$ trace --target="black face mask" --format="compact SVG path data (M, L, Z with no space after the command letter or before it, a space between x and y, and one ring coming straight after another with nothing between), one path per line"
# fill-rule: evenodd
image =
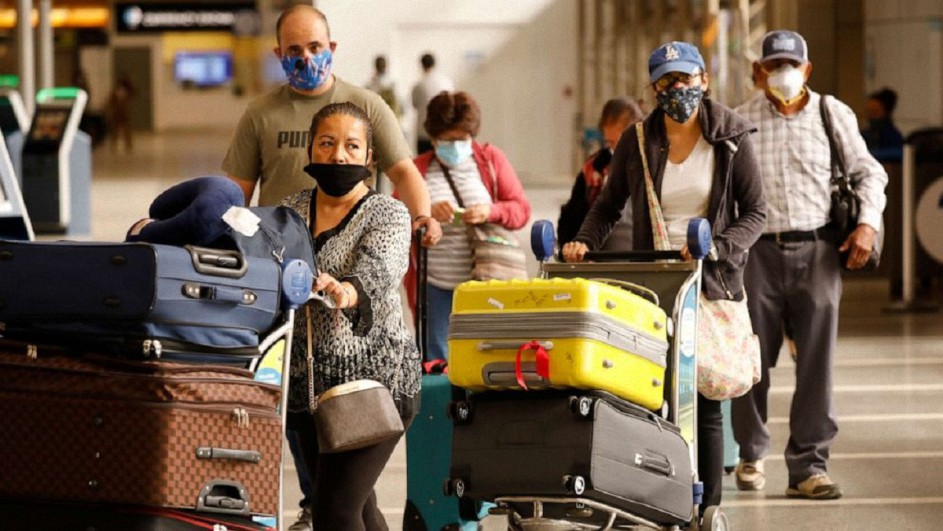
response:
M357 184L370 176L371 172L367 167L356 164L337 164L311 163L304 167L305 173L314 178L319 190L332 197L342 197L348 194Z

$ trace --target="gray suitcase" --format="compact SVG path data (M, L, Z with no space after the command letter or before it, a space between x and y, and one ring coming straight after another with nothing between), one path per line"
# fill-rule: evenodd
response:
M477 499L491 500L503 496L537 496L580 497L600 502L663 525L680 525L690 521L694 504L691 456L678 428L649 411L607 393L578 394L553 391L526 393L498 392L473 395L469 401L452 404L452 415L455 420L451 474L447 486L452 492Z

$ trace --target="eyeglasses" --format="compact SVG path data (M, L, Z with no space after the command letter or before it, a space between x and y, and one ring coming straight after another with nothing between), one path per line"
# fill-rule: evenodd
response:
M653 84L658 91L664 90L674 85L679 82L684 85L690 85L694 79L699 78L702 74L702 72L696 72L691 74L687 74L679 72L673 72L665 75L656 80Z

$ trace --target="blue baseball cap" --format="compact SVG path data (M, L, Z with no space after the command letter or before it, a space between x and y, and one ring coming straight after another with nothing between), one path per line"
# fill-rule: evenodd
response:
M663 45L653 51L649 59L649 70L651 82L655 82L664 75L671 72L679 72L687 74L692 74L698 71L702 72L706 70L704 61L696 46L686 42L674 41Z

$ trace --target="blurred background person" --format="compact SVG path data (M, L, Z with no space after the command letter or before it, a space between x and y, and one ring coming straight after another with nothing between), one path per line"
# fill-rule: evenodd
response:
M378 94L394 113L398 119L402 117L403 113L403 107L400 103L396 90L395 83L388 71L387 58L381 54L374 59L375 72L365 87Z
M425 128L427 107L432 98L443 91L450 92L456 90L453 82L449 77L435 70L436 61L434 56L430 53L426 53L421 56L420 62L423 72L421 79L413 88L411 96L412 104L417 112L417 123L416 127L417 143L417 154L425 153L433 148L430 138Z
M114 87L109 96L107 110L109 121L108 127L111 137L111 146L113 151L117 150L119 138L123 139L126 152L131 153L133 145L133 134L131 122L131 106L137 92L133 82L127 73L121 72L118 77Z
M613 152L624 131L631 125L645 117L637 102L625 97L619 97L608 100L603 107L598 126L606 144L587 158L575 180L569 201L562 206L557 226L558 242L565 243L574 239L588 212L606 181ZM617 223L607 241L606 249L610 245L615 245L622 249L631 248L631 209L628 205L623 214L623 219Z
M902 133L893 122L893 113L896 107L898 97L896 92L888 87L885 87L868 95L866 110L868 121L868 127L861 132L869 151L879 162L901 162L902 154L904 139Z

